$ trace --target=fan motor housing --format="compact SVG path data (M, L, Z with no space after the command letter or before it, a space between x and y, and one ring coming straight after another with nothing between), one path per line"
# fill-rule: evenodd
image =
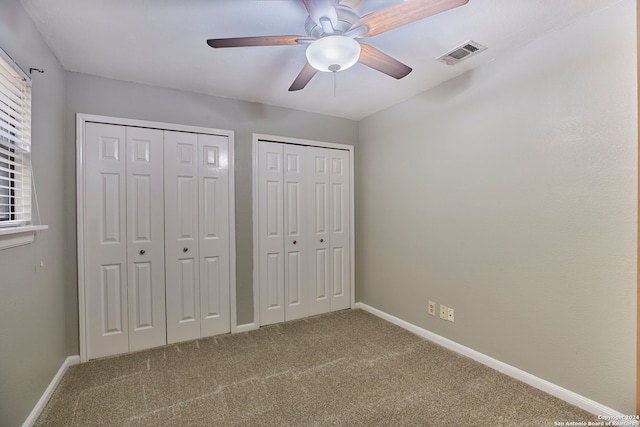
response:
M338 21L333 34L342 34L347 32L352 27L353 23L357 22L360 18L358 14L354 10L347 6L343 5L337 5L336 10ZM323 28L309 17L308 17L305 24L305 29L308 36L317 39L325 36L328 34L324 32Z

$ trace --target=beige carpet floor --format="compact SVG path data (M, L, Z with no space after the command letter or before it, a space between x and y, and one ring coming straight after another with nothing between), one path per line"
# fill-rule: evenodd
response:
M553 426L554 422L581 421L596 421L597 417L489 368L434 344L361 310L348 310L340 312L274 325L250 332L202 339L71 366L35 425L42 426L322 426L329 425L358 426Z

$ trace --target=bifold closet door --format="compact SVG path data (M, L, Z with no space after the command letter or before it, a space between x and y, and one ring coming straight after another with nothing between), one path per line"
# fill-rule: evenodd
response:
M312 315L349 308L351 282L350 267L350 166L349 151L314 147L306 147L310 159L308 169L307 202L308 222L307 230L308 236L308 279L310 283L309 296L309 314Z
M260 274L261 325L263 325L301 318L309 315L309 294L308 209L308 193L310 162L307 147L266 142L261 142L259 146L260 202L261 213L260 218L261 239Z
M85 291L88 359L162 345L166 342L165 327L164 270L162 133L157 131L105 124L87 123L85 130L85 150L84 154L85 174Z
M258 144L258 203L259 255L258 274L260 297L260 324L265 325L350 307L350 173L349 152L343 150L261 141Z
M229 295L230 291L229 248L229 200L228 187L229 171L228 158L229 142L226 136L207 135L170 131L165 131L165 237L167 316L167 342L170 343L230 332L230 318Z

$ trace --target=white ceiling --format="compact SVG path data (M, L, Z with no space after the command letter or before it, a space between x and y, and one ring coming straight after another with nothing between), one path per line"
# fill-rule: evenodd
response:
M472 0L466 5L366 40L370 44L413 68L413 72L399 81L359 64L337 74L337 92L334 98L332 73L318 73L304 90L288 93L288 88L305 63L305 46L249 47L226 49L211 49L205 42L210 38L274 35L305 35L304 25L307 14L300 0L20 0L65 70L110 78L274 105L358 120L406 99L491 60L542 35L567 25L582 16L622 0ZM448 66L433 59L471 39L488 47L486 51L455 66ZM359 5L358 12L364 14L396 4L401 0L348 0Z

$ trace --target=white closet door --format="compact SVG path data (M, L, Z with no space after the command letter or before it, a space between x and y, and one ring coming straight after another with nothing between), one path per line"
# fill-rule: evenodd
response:
M85 129L85 144L84 163L86 172L85 183L85 295L88 359L127 352L129 344L128 331L127 287L126 195L126 146L125 127L92 123L87 123Z
M128 279L129 339L129 351L144 349L166 344L164 256L164 219L163 132L159 130L128 127L126 131L127 163L127 233Z
M230 280L229 261L229 196L228 192L229 170L228 157L229 144L227 136L198 135L198 145L200 157L199 170L199 221L200 291L201 337L230 332L229 284Z
M284 268L285 320L292 320L309 316L308 293L308 234L307 227L308 207L306 201L308 196L307 187L310 165L307 147L295 145L284 145Z
M349 152L342 150L330 150L330 185L331 189L330 202L330 233L331 269L332 273L331 282L331 302L330 307L331 311L345 309L350 307L351 272L350 247L350 165Z
M165 131L164 155L165 167L165 245L167 342L171 343L200 338L200 310L198 208L198 135L190 133Z
M306 192L307 196L306 200L309 215L307 228L309 247L308 259L309 263L308 283L309 293L309 315L330 312L331 272L330 268L331 262L330 249L330 191L329 168L330 164L329 149L314 147L305 147L308 152L309 159L310 177Z
M322 313L349 308L351 291L351 201L350 154L347 150L263 141L257 143L258 272L257 277L260 296L260 324L265 325Z
M284 227L283 210L284 205L283 196L283 144L260 141L258 145L258 181L259 241L259 259L258 276L260 292L260 325L266 325L281 322L285 319L284 308L285 304L284 267Z

